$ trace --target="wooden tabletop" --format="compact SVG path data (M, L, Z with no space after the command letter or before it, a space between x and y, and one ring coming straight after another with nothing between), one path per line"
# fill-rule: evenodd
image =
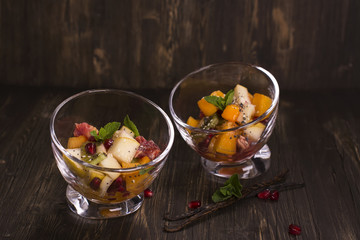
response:
M14 87L1 86L0 91L0 188L0 239L210 239L294 239L288 232L289 224L298 224L303 232L296 239L360 239L360 125L359 90L309 91L281 91L280 106L277 124L268 144L272 152L272 160L270 170L263 175L254 179L240 181L245 186L272 178L284 169L289 169L287 182L305 182L305 188L281 192L278 201L261 200L255 197L240 201L220 210L214 212L189 225L184 229L174 233L165 232L163 216L168 212L174 215L186 212L188 201L200 200L203 205L211 203L211 195L223 184L222 180L208 174L201 166L198 154L188 147L177 131L174 144L164 168L151 187L154 193L152 198L145 199L143 206L134 214L124 217L106 220L90 220L79 217L70 211L67 205L65 195L66 184L57 168L50 145L49 118L55 107L63 100L79 90L69 89ZM135 91L157 103L168 113L168 102L169 90Z

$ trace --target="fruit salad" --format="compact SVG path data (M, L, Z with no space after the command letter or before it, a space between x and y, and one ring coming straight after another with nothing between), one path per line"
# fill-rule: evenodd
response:
M107 124L99 130L95 127L85 122L75 124L73 135L68 139L67 150L72 156L96 166L107 168L131 168L148 163L160 155L161 151L154 141L146 139L140 135L134 123L126 116L122 125L120 122L112 122ZM88 196L87 198L104 202L117 202L134 197L143 191L152 182L152 177L149 173L153 167L145 169L123 173L97 170L80 164L65 156L64 157L65 162L70 170L76 177L80 179L81 185L73 187L78 191Z
M228 131L217 134L208 134L199 129L210 130L226 130L233 129L251 122L265 113L270 107L272 103L272 99L265 95L258 93L253 94L249 93L247 88L238 84L235 88L230 90L225 94L218 90L213 92L208 96L202 97L197 103L200 113L198 118L191 116L187 119L187 124L198 129L192 130L188 129L190 135L197 150L208 158L216 161L227 160L231 160L243 159L244 156L247 157L254 153L255 147L264 131L267 123L267 116L263 120L246 128L240 130Z

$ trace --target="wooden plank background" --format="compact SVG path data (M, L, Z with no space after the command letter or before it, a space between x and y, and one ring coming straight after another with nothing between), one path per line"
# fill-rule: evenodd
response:
M359 55L358 44L360 40L360 2L356 0L273 0L242 0L238 1L180 0L147 1L133 0L122 1L76 0L53 1L45 0L30 1L26 0L1 0L0 8L0 84L7 85L40 86L58 86L84 88L110 87L127 89L134 88L170 88L186 74L202 66L214 63L228 61L241 61L260 65L272 72L278 80L282 89L298 89L343 88L360 87Z

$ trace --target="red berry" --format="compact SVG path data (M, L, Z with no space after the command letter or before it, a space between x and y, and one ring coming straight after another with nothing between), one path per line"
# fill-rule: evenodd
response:
M112 145L114 141L113 139L106 139L103 144L104 144L105 149L108 150Z
M271 193L269 189L267 189L263 191L259 193L258 193L257 197L261 199L269 199L270 197Z
M94 142L90 142L91 143L87 143L85 146L85 148L86 152L92 155L96 153L96 144Z
M100 186L102 180L97 177L95 177L95 179L94 177L90 183L90 187L95 190L98 190Z
M188 203L188 207L191 209L195 209L200 207L201 205L201 201L197 200L193 201L192 201Z
M300 235L301 231L301 228L298 226L294 224L290 224L289 227L289 233L293 235Z
M144 192L144 196L147 198L151 198L153 195L153 191L150 189L145 189Z
M279 198L279 192L276 190L275 190L271 192L270 196L270 200L277 201Z

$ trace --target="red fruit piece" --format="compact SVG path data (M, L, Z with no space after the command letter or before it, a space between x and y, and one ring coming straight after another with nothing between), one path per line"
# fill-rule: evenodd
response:
M102 180L97 177L95 177L95 179L94 177L90 183L90 187L95 190L98 190L100 186Z
M150 189L145 189L144 192L144 196L147 198L151 198L153 195L153 191Z
M88 143L85 145L85 148L86 152L92 155L96 153L96 144L92 142Z
M197 200L193 201L192 201L188 203L188 207L191 209L195 209L200 207L201 205L201 201Z
M271 191L268 189L267 189L263 191L259 193L258 193L257 197L260 199L269 199L271 194Z
M104 144L105 149L108 150L112 145L114 141L113 139L106 139L103 144Z
M276 190L275 190L271 192L270 196L270 200L277 201L279 198L279 192Z
M300 235L301 233L301 228L298 226L294 224L290 224L289 227L289 233L293 235Z
M115 179L111 185L109 187L107 191L107 193L111 195L116 193L117 192L125 192L126 190L126 183L122 178L120 175L119 177Z
M138 136L135 138L140 144L140 146L139 146L135 155L135 158L141 158L145 156L147 156L152 160L156 158L161 152L160 148L157 146L155 142L151 140L147 140L143 137L142 136Z
M89 139L91 136L90 132L93 131L99 132L98 131L94 126L93 126L85 122L81 123L75 123L75 128L73 134L76 137L82 135L86 136Z

